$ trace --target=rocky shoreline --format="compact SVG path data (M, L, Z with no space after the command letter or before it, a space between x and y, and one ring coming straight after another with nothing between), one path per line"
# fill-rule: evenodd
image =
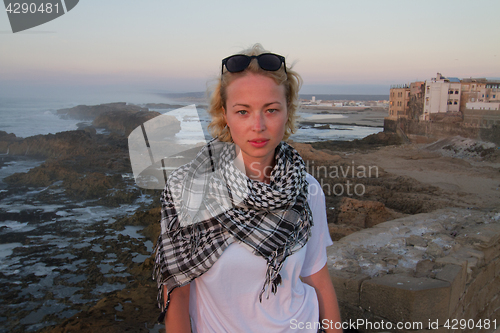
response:
M162 327L156 324L156 284L151 280L152 258L148 256L159 232L159 191L141 190L134 186L133 177L123 177L132 173L128 155L127 136L130 131L159 114L140 107L130 106L120 102L92 107L84 106L59 111L61 115L92 121L92 125L77 130L49 135L42 135L21 139L12 134L0 133L0 152L11 158L17 156L44 159L43 163L25 173L18 173L6 178L0 198L36 191L30 199L48 205L68 199L67 206L75 206L82 201L86 207L104 207L112 212L126 204L137 204L135 211L123 213L114 218L90 225L77 232L71 230L70 219L66 221L54 212L11 212L0 208L0 216L5 220L23 219L28 223L35 224L39 221L56 220L49 233L62 234L73 232L72 237L82 243L81 247L73 246L69 252L63 249L57 256L46 260L63 274L74 275L73 281L54 278L54 294L43 294L44 301L51 303L61 285L79 289L72 297L58 297L71 305L72 312L62 317L56 312L35 318L44 324L40 326L41 332L156 332ZM469 208L493 211L498 211L498 201L487 196L495 194L495 189L480 190L483 194L479 197L467 187L453 190L451 182L429 182L418 173L436 172L436 165L446 164L450 169L441 169L443 175L459 166L479 179L486 179L499 185L500 153L496 150L487 150L484 154L449 157L426 146L405 144L397 135L382 132L363 139L346 142L291 143L303 157L310 173L319 180L326 195L327 214L332 240L339 240L348 235L393 219L449 207ZM30 294L23 294L22 289L43 282L44 275L22 277L21 289L12 291L3 301L9 303L29 301ZM22 332L31 321L20 319L30 315L28 310L20 314L13 307L1 316L14 316L21 318L9 328L9 332ZM11 242L14 234L20 244L29 245L32 241L28 234L8 233L0 235ZM99 301L92 289L114 285ZM68 267L78 260L86 260L84 272ZM143 236L142 240L130 236L131 227ZM404 160L419 166L420 170L404 166Z
M332 125L350 125L372 127L384 127L384 117L386 117L388 112L387 108L377 107L324 107L320 106L312 107L302 106L299 111L302 115L299 119L301 125L321 123Z
M0 229L0 244L20 244L13 251L15 256L21 258L19 268L38 261L33 273L20 277L16 271L0 273L3 291L11 290L2 294L3 302L10 305L2 314L2 332L22 332L57 324L76 313L87 310L98 302L100 295L123 289L128 285L136 286L150 277L150 267L142 280L140 274L145 259L149 257L154 243L153 231L149 237L136 234L140 229L145 236L156 224L159 212L154 206L158 193L137 188L132 175L128 151L127 135L136 127L159 114L140 107L128 106L122 102L91 107L80 106L67 110L59 110L60 114L87 121L92 121L92 125L77 130L45 135L37 135L23 139L4 132L0 132L0 152L2 161L6 164L22 159L38 159L44 162L24 173L15 173L3 179L0 197L4 202L0 211L0 220L13 222ZM148 314L154 311L156 294L154 288L150 295ZM71 241L59 249L50 238ZM154 222L145 216L151 208ZM142 298L149 294L140 292Z

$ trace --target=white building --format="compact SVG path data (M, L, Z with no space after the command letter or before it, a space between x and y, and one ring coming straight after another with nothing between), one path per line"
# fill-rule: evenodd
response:
M466 104L466 109L475 110L500 110L500 103L488 102L471 102Z
M431 114L440 113L458 113L460 110L461 82L458 78L447 78L438 73L437 72L437 77L427 81L425 85L424 108L422 116L422 120L431 120Z

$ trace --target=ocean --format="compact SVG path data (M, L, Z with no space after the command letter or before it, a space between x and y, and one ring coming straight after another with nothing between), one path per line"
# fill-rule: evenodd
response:
M126 272L127 262L141 262L148 258L154 245L138 232L143 228L136 226L127 226L122 230L115 229L114 224L120 217L132 215L137 209L157 199L143 193L131 204L125 204L113 208L100 206L92 202L79 202L67 198L58 187L30 188L23 192L8 190L2 179L16 172L24 172L44 162L26 157L13 157L6 154L0 154L0 260L0 300L2 307L0 314L0 333L8 332L35 331L76 314L82 306L94 304L108 293L124 288L131 276ZM180 102L156 93L118 95L110 97L98 95L81 98L51 98L42 96L30 98L0 97L0 130L21 137L75 130L81 121L57 116L56 110L83 104L90 105L121 101L137 104L154 103L190 104L189 100ZM383 128L342 125L330 125L330 128L311 126L301 127L291 139L302 142L326 140L352 140L379 132ZM176 136L179 141L188 141L194 120L173 109L156 109L162 113L169 112L181 121L181 132ZM199 120L205 129L210 119L202 108ZM96 270L102 279L94 281L88 277ZM54 198L49 205L42 197ZM130 174L122 174L126 180L134 177Z
M18 137L24 138L32 135L55 133L64 131L75 130L82 121L73 119L66 119L57 115L57 109L73 107L79 105L94 105L115 102L124 102L141 105L148 103L162 103L180 105L189 105L193 103L188 100L184 101L177 99L173 100L163 94L153 93L137 94L123 96L119 93L113 98L106 98L101 95L78 98L45 98L41 97L31 98L0 97L0 130L9 133L13 133ZM374 133L380 132L383 128L377 127L358 126L350 125L330 125L330 129L318 128L322 124L301 127L290 139L299 142L311 142L329 140L352 140L362 138ZM210 120L208 115L202 106L200 111L202 126L206 126ZM189 119L185 120L179 112L174 112L177 118L189 128ZM176 111L173 109L150 109L162 113ZM180 131L179 137L185 137L188 133ZM304 118L310 117L310 114L303 113Z

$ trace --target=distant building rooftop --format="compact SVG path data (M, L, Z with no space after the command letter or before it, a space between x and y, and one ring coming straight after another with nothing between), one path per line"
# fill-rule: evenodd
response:
M461 82L486 82L488 81L484 78L465 78L461 80L463 81Z
M459 82L461 82L459 78L454 77L450 77L449 79L448 77L449 82L461 83Z
M407 84L393 84L395 85L391 85L390 88L391 89L404 89L409 88L409 85Z

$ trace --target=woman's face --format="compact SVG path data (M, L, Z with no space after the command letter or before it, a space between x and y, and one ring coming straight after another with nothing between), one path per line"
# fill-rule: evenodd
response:
M266 76L249 73L236 79L227 86L226 97L225 119L234 142L241 149L246 169L254 170L253 166L260 170L264 167L274 165L274 157L275 149L284 136L286 123L288 118L285 90L284 86L276 84L274 80ZM254 162L259 163L257 168Z

